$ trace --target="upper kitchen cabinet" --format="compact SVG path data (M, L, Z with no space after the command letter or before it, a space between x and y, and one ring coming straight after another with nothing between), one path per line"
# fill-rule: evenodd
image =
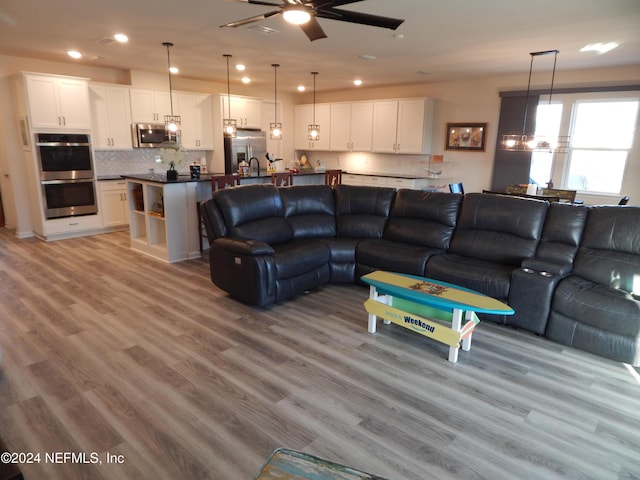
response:
M416 154L423 154L430 153L431 147L431 138L433 107L433 99L423 98L416 99L388 100L375 101L373 105L373 144L372 148L373 152Z
M135 88L130 88L131 109L132 121L135 123L164 123L164 115L171 115L171 98L169 92ZM174 106L174 114L175 112L175 104Z
M213 129L213 110L212 99L211 95L180 92L175 95L177 106L177 112L181 118L182 141L183 147L191 149L210 150L214 150Z
M230 104L230 117L237 120L237 128L256 129L261 129L261 114L262 100L255 98L230 95L230 99L227 95L220 95L221 106L221 110L223 114L223 118L229 118L229 102Z
M372 147L373 125L373 102L356 102L354 103L338 103L330 105L330 149L334 151L371 151Z
M320 130L318 140L309 140L308 135L308 126L314 122L313 104L295 105L295 119L294 148L297 150L321 150L326 151L330 150L331 129L330 124L331 119L330 104L315 104L315 124L319 126Z
M89 87L93 127L93 147L98 150L126 150L132 148L131 127L131 113L129 91L129 87L123 86L90 83Z
M28 103L32 128L42 128L60 130L89 130L91 126L91 117L88 86L87 79L50 75L24 74Z

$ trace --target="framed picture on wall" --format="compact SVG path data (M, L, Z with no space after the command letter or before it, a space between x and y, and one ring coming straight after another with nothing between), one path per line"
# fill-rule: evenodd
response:
M485 151L485 147L487 130L487 123L447 123L446 141L445 150L474 151Z

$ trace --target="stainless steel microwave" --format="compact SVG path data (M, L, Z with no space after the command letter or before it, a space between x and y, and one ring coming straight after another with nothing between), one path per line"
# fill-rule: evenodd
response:
M143 124L137 123L132 125L132 132L133 148L157 148L164 142L168 140L168 138L164 124Z

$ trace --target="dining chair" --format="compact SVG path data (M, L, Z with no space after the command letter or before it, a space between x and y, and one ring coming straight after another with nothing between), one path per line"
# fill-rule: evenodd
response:
M629 201L629 196L625 196L621 198L618 204L619 205L627 205Z
M465 194L464 193L463 182L458 182L460 183L449 184L449 189L451 193Z
M336 169L338 170L326 170L325 173L325 185L328 185L332 187L341 183L342 170Z
M277 172L272 174L271 179L271 183L279 187L289 186L293 184L293 174L290 172Z

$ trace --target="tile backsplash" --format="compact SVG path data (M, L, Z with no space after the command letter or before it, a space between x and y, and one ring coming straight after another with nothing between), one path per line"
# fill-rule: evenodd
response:
M98 176L140 173L146 173L151 169L155 169L156 172L161 172L168 169L168 165L156 162L156 158L158 150L154 148L147 148L143 149L123 150L95 151L94 156L95 169ZM205 157L208 152L195 150L187 152L187 162L177 170L188 172L188 165L194 162L200 163L200 158Z

